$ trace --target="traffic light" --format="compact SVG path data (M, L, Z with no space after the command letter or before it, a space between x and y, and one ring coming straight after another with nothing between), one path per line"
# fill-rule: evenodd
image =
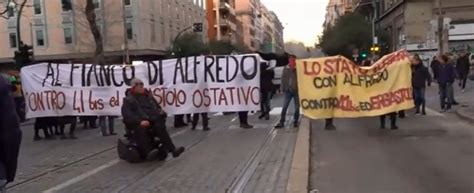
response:
M379 52L380 51L380 47L376 45L373 46L369 49L373 52Z
M15 63L16 63L18 67L21 67L26 65L32 62L33 58L33 47L27 45L22 42L20 42L19 49L19 51L15 51L14 56Z
M203 30L203 24L201 23L194 23L193 26L193 31L196 32L202 32Z
M361 58L363 59L367 58L368 55L366 51L362 51L360 55Z

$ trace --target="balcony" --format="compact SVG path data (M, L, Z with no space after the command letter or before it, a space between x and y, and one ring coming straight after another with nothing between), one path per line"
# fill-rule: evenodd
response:
M227 27L231 29L232 31L236 31L237 29L237 27L235 23L228 19L222 18L220 18L219 25L222 27Z
M228 2L224 0L221 0L219 5L219 9L224 12L226 12L232 15L236 15L234 7Z

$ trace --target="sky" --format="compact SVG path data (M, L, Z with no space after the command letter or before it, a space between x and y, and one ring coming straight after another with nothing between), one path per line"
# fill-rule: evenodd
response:
M328 0L261 0L262 3L270 10L274 11L278 16L284 27L284 38L285 42L290 41L301 41L307 46L314 46L317 36L321 34L323 30L322 26L324 22Z

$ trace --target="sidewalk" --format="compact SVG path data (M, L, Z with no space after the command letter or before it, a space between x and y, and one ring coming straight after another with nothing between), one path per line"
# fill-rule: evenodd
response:
M472 123L474 123L474 81L468 80L468 81L465 92L463 94L461 91L457 83L453 86L455 86L455 96L456 100L460 103L460 105L456 110L456 115L462 119Z

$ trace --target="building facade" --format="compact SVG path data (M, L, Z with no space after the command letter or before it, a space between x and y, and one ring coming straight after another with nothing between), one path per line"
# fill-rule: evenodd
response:
M239 22L236 17L235 4L235 0L206 0L206 4L207 20L209 28L208 29L208 36L210 41L216 40L220 40L229 41L233 43L237 43L239 38L237 32L237 22Z
M206 21L206 17L204 0L93 0L96 14L96 22L103 38L105 56L120 56L124 55L125 41L127 41L129 52L132 57L163 55L169 49L177 34L194 23ZM73 60L92 57L95 49L95 43L84 11L86 2L82 0L28 0L28 4L33 6L24 7L21 22L21 38L24 43L34 47L34 56L36 61ZM9 19L0 19L0 42L8 42L0 46L0 63L12 62L13 55L18 46L16 27L16 16L14 12ZM203 33L203 39L207 41L207 33ZM208 30L205 24L204 31Z
M281 53L284 51L283 32L283 26L278 18L275 13L270 10L258 0L237 0L236 3L236 11L237 19L241 22L242 26L242 31L238 31L243 35L243 42L246 46L252 50L257 51Z
M345 14L345 13L353 11L353 7L354 3L353 1L358 1L356 0L329 0L326 10L326 14L325 18L324 27L327 28L334 25L338 18ZM360 1L362 0L357 0Z
M438 50L438 17L439 11L438 6L439 0L428 0L424 1L410 0L381 0L379 6L379 16L376 24L378 28L385 30L389 37L388 43L391 50L406 49L411 52L422 54L427 58L435 54ZM474 1L470 0L458 0L448 1L444 0L441 7L442 15L444 18L444 24L443 37L446 41L443 42L444 52L455 52L461 49L465 49L474 48L474 11Z

